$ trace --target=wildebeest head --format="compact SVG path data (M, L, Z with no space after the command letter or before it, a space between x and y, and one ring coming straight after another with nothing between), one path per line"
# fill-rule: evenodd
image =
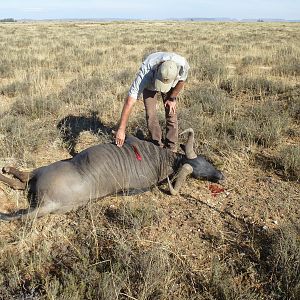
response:
M201 155L197 156L193 148L194 140L194 132L192 128L190 128L180 133L183 134L188 133L188 139L184 149L185 155L184 161L182 166L179 170L174 188L168 180L171 194L176 195L179 191L180 188L186 179L187 175L192 174L193 177L200 179L204 179L213 182L218 182L224 179L224 175L202 156Z

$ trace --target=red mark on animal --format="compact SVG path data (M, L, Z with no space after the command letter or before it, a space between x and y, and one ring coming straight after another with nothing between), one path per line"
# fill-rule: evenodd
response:
M131 145L135 153L137 159L140 161L142 160L142 158L136 147L137 146Z

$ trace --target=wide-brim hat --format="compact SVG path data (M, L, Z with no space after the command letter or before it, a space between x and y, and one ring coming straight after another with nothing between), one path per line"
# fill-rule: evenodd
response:
M169 60L162 63L158 68L155 74L155 81L154 83L156 91L162 92L163 93L167 93L172 87L173 83L177 77L178 75L178 70L177 66L175 62Z

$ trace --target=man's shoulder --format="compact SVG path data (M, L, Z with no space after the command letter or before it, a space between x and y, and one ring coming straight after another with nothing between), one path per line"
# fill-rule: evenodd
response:
M146 57L143 62L145 64L150 64L148 65L156 64L158 62L162 61L164 57L165 57L167 53L165 52L155 52L153 53L152 53L147 56Z
M172 52L155 52L153 53L152 53L146 57L143 63L144 65L148 65L153 66L158 64L161 62L171 60L182 66L186 64L187 64L187 60L182 56L176 53Z

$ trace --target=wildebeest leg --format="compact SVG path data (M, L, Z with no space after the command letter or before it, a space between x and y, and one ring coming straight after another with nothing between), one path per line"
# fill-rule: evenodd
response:
M12 179L2 175L1 173L0 175L0 180L9 186L13 189L18 190L24 190L26 187L26 182L21 182L20 180L16 179Z
M2 171L4 172L2 173L6 173L14 176L23 182L28 182L32 177L32 172L29 172L21 171L13 167L3 167Z
M54 202L47 199L43 199L47 201L44 203L40 203L40 205L35 207L29 207L26 209L21 209L15 212L9 213L1 213L0 211L0 221L10 221L20 219L34 219L51 213L58 212L59 210L59 206Z
M9 213L1 213L0 211L0 221L9 221L21 219L33 219L47 214L50 213L48 209L44 207L40 207L42 208L32 208L22 209L15 212Z

